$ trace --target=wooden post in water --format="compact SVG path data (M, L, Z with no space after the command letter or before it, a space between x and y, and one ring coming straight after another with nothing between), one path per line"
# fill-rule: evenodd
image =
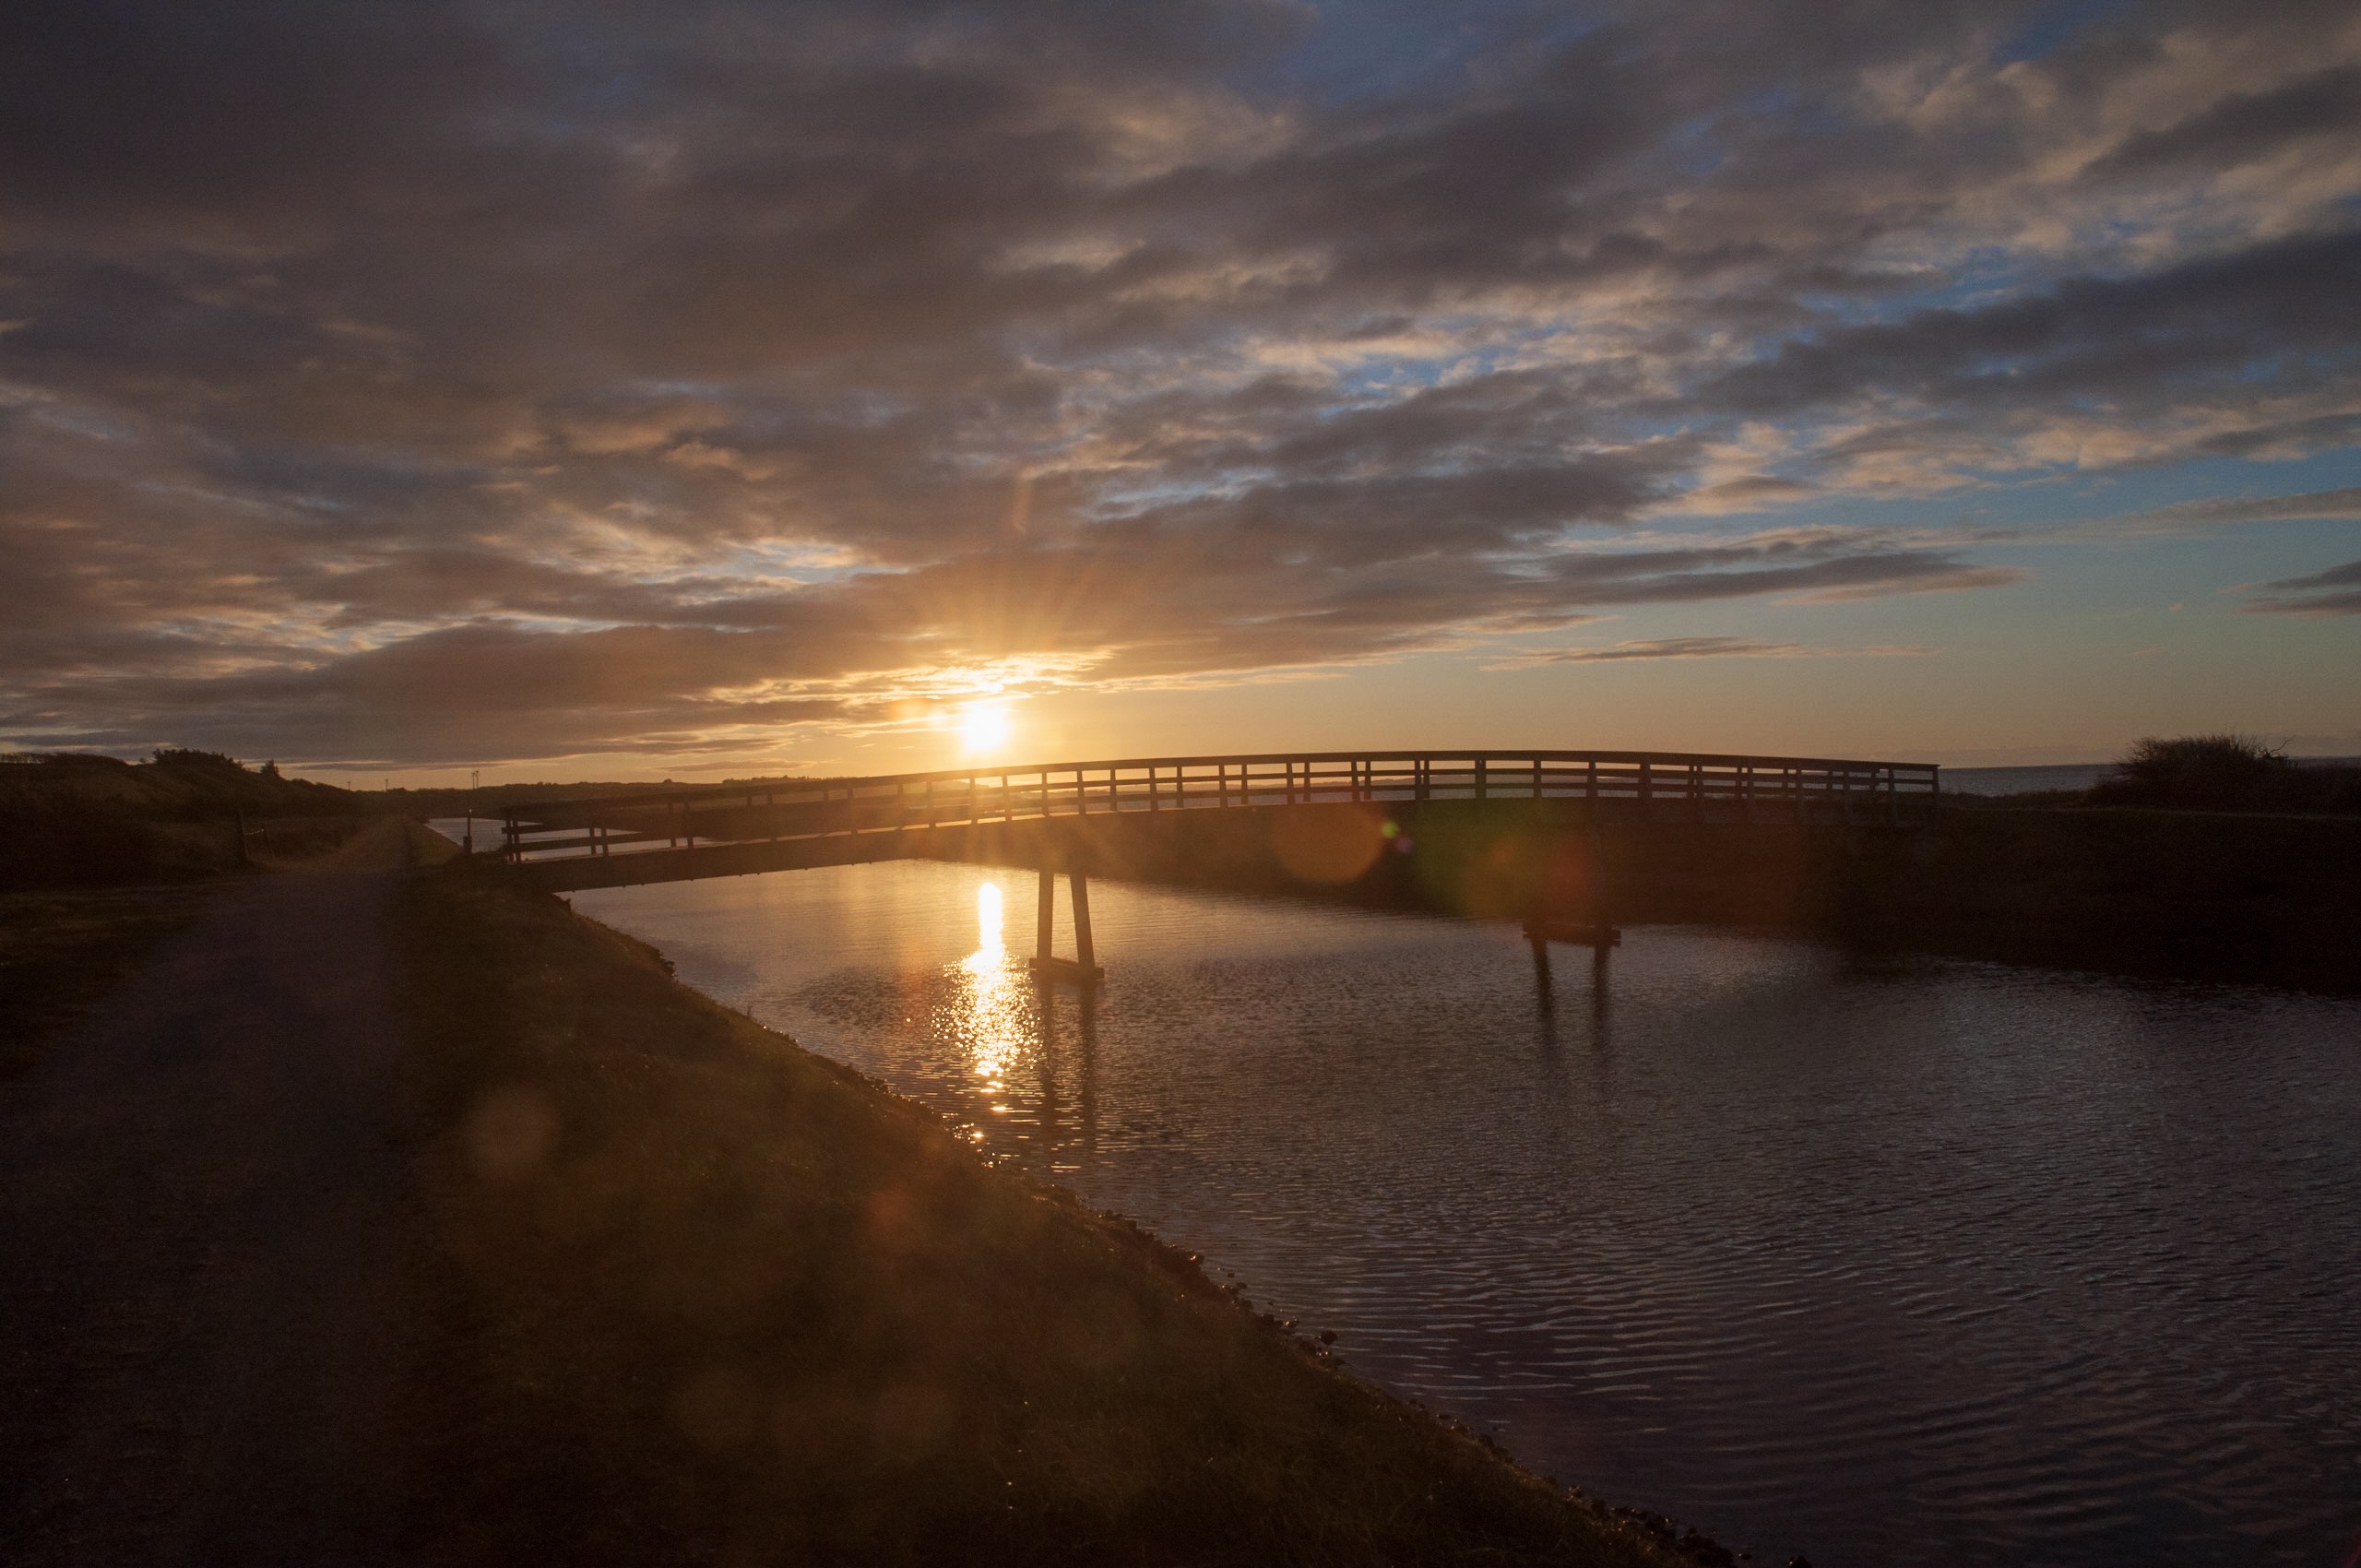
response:
M1054 871L1045 868L1039 873L1037 932L1037 967L1053 959L1054 903L1055 877Z
M1043 984L1070 980L1086 991L1103 977L1103 971L1096 963L1086 874L1071 866L1067 873L1073 904L1078 960L1059 958L1053 952L1055 870L1045 867L1039 873L1036 956L1031 961L1030 967Z
M1080 869L1069 871L1070 892L1073 905L1078 961L1086 971L1097 969L1088 901L1086 876Z

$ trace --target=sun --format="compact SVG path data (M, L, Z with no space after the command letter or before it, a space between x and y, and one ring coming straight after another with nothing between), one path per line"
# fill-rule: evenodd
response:
M963 750L972 755L991 754L1005 746L1013 734L1013 722L1007 708L999 703L979 703L967 706L959 716L958 726Z

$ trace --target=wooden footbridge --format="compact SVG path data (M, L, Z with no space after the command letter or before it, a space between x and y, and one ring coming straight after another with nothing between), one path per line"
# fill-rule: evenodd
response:
M1903 822L1933 811L1940 796L1934 765L1816 758L1634 752L1336 752L1125 759L769 784L675 789L511 805L503 814L502 855L534 886L559 892L898 859L985 860L1041 870L1038 968L1052 976L1087 980L1098 975L1090 934L1086 875L1122 863L1121 840L1196 813L1250 814L1283 835L1301 828L1346 849L1344 864L1364 871L1384 848L1411 849L1398 817L1413 821L1438 802L1525 802L1561 824L1596 830L1607 824L1781 824L1839 827ZM1602 953L1617 937L1599 908L1572 913L1535 909L1525 922L1539 960L1548 941L1581 942ZM1053 876L1070 876L1078 954L1071 962L1050 953Z

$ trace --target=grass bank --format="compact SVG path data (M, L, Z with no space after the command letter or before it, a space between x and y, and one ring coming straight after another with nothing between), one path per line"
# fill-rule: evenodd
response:
M1934 830L1884 842L1845 861L1824 920L1826 929L1857 944L2190 980L2268 984L2348 994L2361 991L2361 818L2137 809L1982 809L1947 811Z
M675 983L653 951L479 870L457 865L413 880L396 912L413 1039L407 1117L426 1179L431 1331L421 1338L409 1497L433 1500L408 1526L433 1555L458 1562L997 1563L1645 1563L1728 1560L1704 1542L1676 1551L1664 1526L1589 1503L1516 1469L1488 1446L1324 1365L1320 1352L1209 1283L1192 1259L1061 1193L986 1165L931 1115Z
M384 809L366 798L327 785L281 777L274 767L250 768L219 754L165 748L141 764L89 754L0 754L0 889L71 888L158 884L225 875L262 863L291 863L314 858L350 838Z

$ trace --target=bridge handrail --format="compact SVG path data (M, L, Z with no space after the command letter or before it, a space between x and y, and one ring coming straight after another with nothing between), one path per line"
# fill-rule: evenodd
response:
M1940 764L1761 754L1611 750L1418 749L1206 754L1001 765L882 775L826 777L649 789L600 796L565 797L513 804L491 814L520 820L531 814L596 807L623 809L654 802L688 802L807 790L857 790L930 782L1033 778L1069 774L1287 764L1516 761L1636 764L1642 763L1724 767L1797 768L1856 774L1891 772L1898 782L1938 792Z
M1737 803L1746 810L1835 803L1848 818L1857 805L1880 805L1890 814L1904 798L1931 802L1940 796L1939 765L1864 760L1663 752L1475 748L1241 754L1032 764L837 778L691 787L516 803L501 810L507 857L573 850L610 854L616 846L779 839L1137 810L1464 798L1584 798L1653 805ZM570 829L584 836L552 841L547 835Z

